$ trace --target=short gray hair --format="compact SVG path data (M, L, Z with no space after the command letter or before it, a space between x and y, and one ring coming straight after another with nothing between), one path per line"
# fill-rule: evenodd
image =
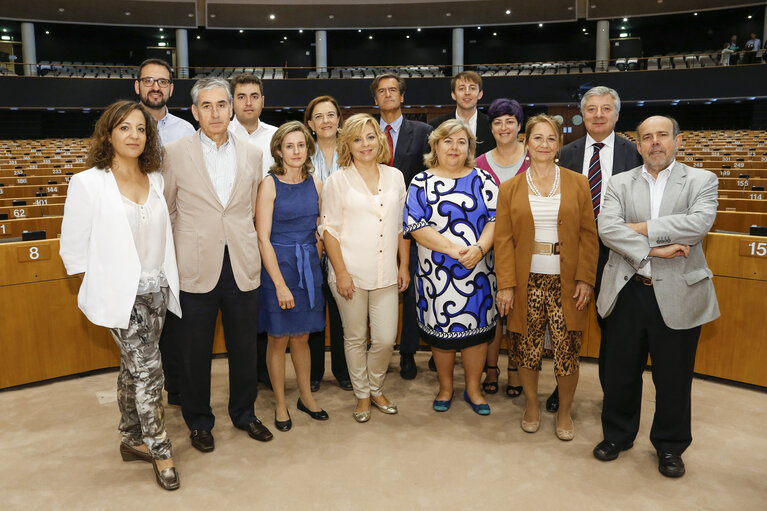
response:
M618 94L614 89L604 86L596 86L587 91L583 96L581 100L580 105L581 112L583 112L585 108L586 103L589 98L596 96L601 96L609 94L613 98L617 112L620 113L621 102L620 98Z
M202 78L196 81L191 90L191 94L192 104L198 106L198 100L199 92L203 90L208 90L220 87L224 89L226 92L229 104L232 104L232 94L230 88L229 82L228 82L222 78L216 77L211 77L207 78Z

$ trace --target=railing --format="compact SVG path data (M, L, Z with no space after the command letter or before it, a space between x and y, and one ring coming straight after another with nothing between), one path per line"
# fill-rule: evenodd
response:
M718 50L709 50L698 52L676 53L639 58L623 58L604 60L591 60L473 64L464 65L463 69L476 71L484 77L499 76L519 76L661 70L718 67L734 64L760 64L766 56L764 50L733 52ZM177 68L177 78L221 77L227 79L241 73L251 73L265 80L284 79L371 79L380 74L393 73L405 78L427 78L453 76L453 66L423 65L396 65L392 66L342 66L321 68L280 66L276 67L238 66ZM44 77L89 78L136 78L137 67L121 64L60 61L42 61L36 64L10 62L0 63L0 75L23 75L25 70L30 74Z

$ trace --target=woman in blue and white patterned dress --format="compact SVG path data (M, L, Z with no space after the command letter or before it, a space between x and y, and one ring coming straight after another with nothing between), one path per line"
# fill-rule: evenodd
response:
M490 174L473 166L476 139L464 121L453 118L438 127L429 137L431 152L424 157L428 170L417 175L410 184L404 215L404 231L418 242L417 299L417 316L422 338L431 346L440 382L439 392L433 403L433 410L443 412L450 408L453 394L453 373L456 351L460 350L465 373L464 399L479 415L489 415L490 409L480 390L480 380L489 341L493 338L496 321L495 296L497 290L492 253L498 187Z

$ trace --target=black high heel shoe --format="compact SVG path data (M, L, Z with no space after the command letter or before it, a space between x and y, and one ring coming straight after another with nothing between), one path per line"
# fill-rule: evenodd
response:
M329 416L326 411L322 409L316 412L310 410L304 405L299 396L297 403L297 409L309 415L312 419L324 421L329 419Z
M509 383L506 387L506 391L505 392L507 397L511 398L515 398L521 395L523 391L523 386L514 386L510 384L511 380L509 376ZM519 368L509 368L507 372L517 372Z
M499 389L498 381L497 380L494 382L488 382L486 381L482 383L483 390L487 394L496 394ZM496 377L499 378L500 374L500 369L496 366L486 366L486 380L489 375L491 370L496 372Z
M276 410L275 413L274 426L280 431L285 432L289 431L292 427L292 421L288 410L288 419L284 421L278 421L276 417Z

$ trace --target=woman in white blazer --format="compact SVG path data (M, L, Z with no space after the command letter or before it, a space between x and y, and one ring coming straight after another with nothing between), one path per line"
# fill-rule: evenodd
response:
M178 489L179 481L171 455L171 444L165 430L162 398L163 376L158 343L167 308L180 317L178 275L169 214L163 194L163 178L159 171L162 159L161 146L155 121L145 108L136 102L120 101L108 107L97 123L90 144L87 162L92 168L77 174L71 179L66 200L60 244L60 254L69 274L84 274L78 296L78 306L92 323L109 328L122 353L118 383L118 404L122 415L119 427L122 437L120 452L124 461L144 461L152 463L157 483L166 490Z

